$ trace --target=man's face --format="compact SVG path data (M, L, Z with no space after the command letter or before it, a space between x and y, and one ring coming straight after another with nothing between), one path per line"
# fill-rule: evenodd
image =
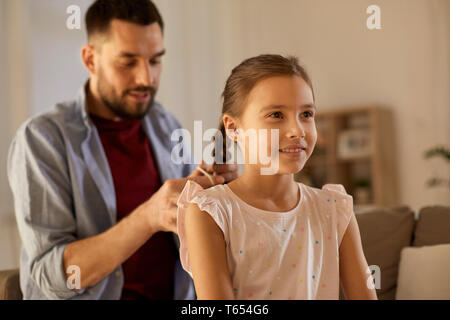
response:
M162 69L161 61L164 49L162 32L158 23L142 26L116 19L111 21L109 33L104 41L99 42L96 58L96 73L90 76L98 93L104 104L118 117L122 119L140 119L146 114L153 103L157 90Z

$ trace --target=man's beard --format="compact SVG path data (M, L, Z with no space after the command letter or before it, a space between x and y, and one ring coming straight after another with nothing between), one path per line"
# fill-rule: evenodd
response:
M124 120L138 120L143 118L148 112L151 106L153 105L154 99L157 89L153 87L147 86L140 86L133 88L125 90L119 99L113 91L112 88L103 76L102 72L100 70L99 75L98 87L97 89L100 97L109 110L113 113L118 117ZM127 104L126 97L128 93L133 92L150 93L150 100L146 103L136 103L136 111L132 113L133 107Z

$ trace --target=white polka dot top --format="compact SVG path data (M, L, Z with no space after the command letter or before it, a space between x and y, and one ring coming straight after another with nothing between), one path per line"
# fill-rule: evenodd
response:
M227 260L236 299L279 299L283 300L298 299L339 299L339 253L338 249L353 212L353 197L347 194L343 186L338 184L326 184L321 189L310 187L298 182L300 190L300 200L294 209L286 212L275 212L262 210L249 205L232 192L226 184L204 189L195 182L188 181L178 200L178 232L180 240L180 257L183 268L192 276L188 254L189 246L186 240L184 228L184 216L189 203L196 203L202 211L207 212L222 230L226 244Z

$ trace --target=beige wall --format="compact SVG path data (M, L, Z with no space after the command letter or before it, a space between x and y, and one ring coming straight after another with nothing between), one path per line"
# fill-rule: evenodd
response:
M27 68L28 63L26 33L27 29L21 21L27 21L27 10L23 10L23 1L3 0L0 4L0 42L2 46L0 52L0 105L2 112L0 119L0 214L0 270L17 267L19 263L19 253L20 241L13 213L13 206L11 193L7 181L6 167L7 159L7 153L13 133L24 119L30 114L27 103L29 98L26 93L28 85L27 77L28 73Z
M13 135L22 122L30 116L46 110L56 102L73 99L75 94L87 76L87 72L82 67L79 51L86 37L84 30L67 30L65 22L67 17L66 8L72 4L78 4L84 13L91 1L87 0L17 0L0 0L0 40L2 44L0 52L0 90L2 117L0 117L0 252L0 270L18 266L20 242L13 212L12 197L6 175L6 164L8 149Z

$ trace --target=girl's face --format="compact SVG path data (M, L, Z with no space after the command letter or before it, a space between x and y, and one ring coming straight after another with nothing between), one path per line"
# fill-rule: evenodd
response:
M312 153L317 139L317 132L314 118L316 111L311 88L303 79L297 76L278 76L262 80L250 91L244 111L239 119L224 118L226 128L230 128L230 123L236 129L241 129L241 133L238 130L237 141L245 156L245 164L250 163L251 154L257 152L258 156L256 165L267 168L273 164L262 164L260 155L262 151L272 161L278 161L278 174L292 174L300 171ZM257 145L242 133L253 128L257 133ZM271 129L279 129L278 147L271 139ZM261 135L260 129L264 129L267 133L267 138Z

